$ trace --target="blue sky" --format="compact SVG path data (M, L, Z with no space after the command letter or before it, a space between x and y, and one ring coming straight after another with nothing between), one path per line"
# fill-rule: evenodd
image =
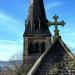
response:
M22 45L23 39L22 35L23 37L24 27L25 19L26 19L28 14L29 0L0 0L0 60L9 60L11 57L12 56L17 53L22 53L23 49L23 43ZM50 21L53 21L52 16L54 16L56 13L59 17L59 21L64 20L66 23L64 27L63 28L60 26L59 26L61 37L62 35L62 38L64 41L66 43L73 53L75 53L74 49L75 47L75 9L74 11L75 7L75 0L44 0L45 7L47 19ZM50 27L50 29L53 35L54 26Z

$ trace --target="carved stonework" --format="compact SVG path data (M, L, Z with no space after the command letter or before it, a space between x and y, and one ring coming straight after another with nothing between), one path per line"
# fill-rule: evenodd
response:
M25 30L23 36L23 41L24 39L23 44L23 74L26 75L75 75L75 60L74 62L75 57L73 55L64 43L61 38L59 34L58 25L64 26L64 21L59 22L57 21L58 17L57 15L53 16L54 22L48 22L48 21L46 17L43 1L44 0L30 0L29 14L27 20L25 20ZM54 33L55 32L54 38L51 39L51 35L48 25L51 26L49 25L54 25L55 27Z
M27 75L27 73L31 68L40 55L44 53L49 47L49 46L51 43L51 34L48 27L47 22L48 22L46 18L45 11L44 7L43 0L32 0L30 1L29 14L27 20L24 22L26 22L25 25L25 31L23 36L24 38L24 45L23 49L24 47L23 51L24 49L23 54L23 64L25 65L24 68L25 66L24 71L26 75Z

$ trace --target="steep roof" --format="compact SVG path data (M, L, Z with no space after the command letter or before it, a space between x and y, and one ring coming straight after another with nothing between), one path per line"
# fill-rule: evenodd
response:
M34 65L28 73L27 75L47 75L45 74L49 75L47 74L50 73L51 70L55 70L53 69L56 65L57 68L57 64L59 68L59 66L61 63L61 61L64 65L64 60L66 64L68 60L69 61L72 60L70 61L74 60L74 56L66 45L62 40L63 39L58 38L60 39L55 39L53 43L51 44L50 48L43 53L38 59ZM63 66L62 69L64 69ZM65 70L61 71L64 72L64 71ZM60 64L58 64L59 62Z
M41 36L45 36L43 37L47 36L51 36L51 34L49 30L48 25L47 26L48 21L46 17L44 5L43 0L31 0L30 3L29 12L27 20L25 27L25 31L23 36L27 36L27 37L31 36L31 37L35 36L35 37L40 35ZM35 29L38 25L39 27L39 29Z

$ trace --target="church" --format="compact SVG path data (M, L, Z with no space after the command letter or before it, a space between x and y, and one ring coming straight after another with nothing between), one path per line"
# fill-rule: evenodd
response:
M66 45L62 39L61 35L60 37L58 26L62 26L62 28L65 24L65 22L63 20L59 22L58 21L59 17L56 15L53 16L53 20L55 21L52 22L47 20L49 19L46 18L45 7L44 9L44 4L43 0L31 0L30 3L29 10L28 14L29 13L26 20L25 21L25 30L23 36L23 65L24 69L23 67L24 74L22 75L75 75L75 57ZM50 26L54 26L55 27L54 31L54 35L53 37L49 29Z

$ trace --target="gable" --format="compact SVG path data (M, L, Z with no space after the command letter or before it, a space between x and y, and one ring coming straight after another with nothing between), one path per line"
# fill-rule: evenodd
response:
M72 59L73 61L73 56L71 52L69 51L67 47L61 39L56 39L52 44L48 50L44 52L42 56L38 59L39 61L34 64L37 64L33 66L34 68L32 72L34 71L34 73L30 75L53 75L51 74L55 75L58 74L56 75L61 74L59 75L63 74L64 75L67 71L67 75L69 73L68 70L69 69L71 68L67 66L69 66L69 64L71 64Z

